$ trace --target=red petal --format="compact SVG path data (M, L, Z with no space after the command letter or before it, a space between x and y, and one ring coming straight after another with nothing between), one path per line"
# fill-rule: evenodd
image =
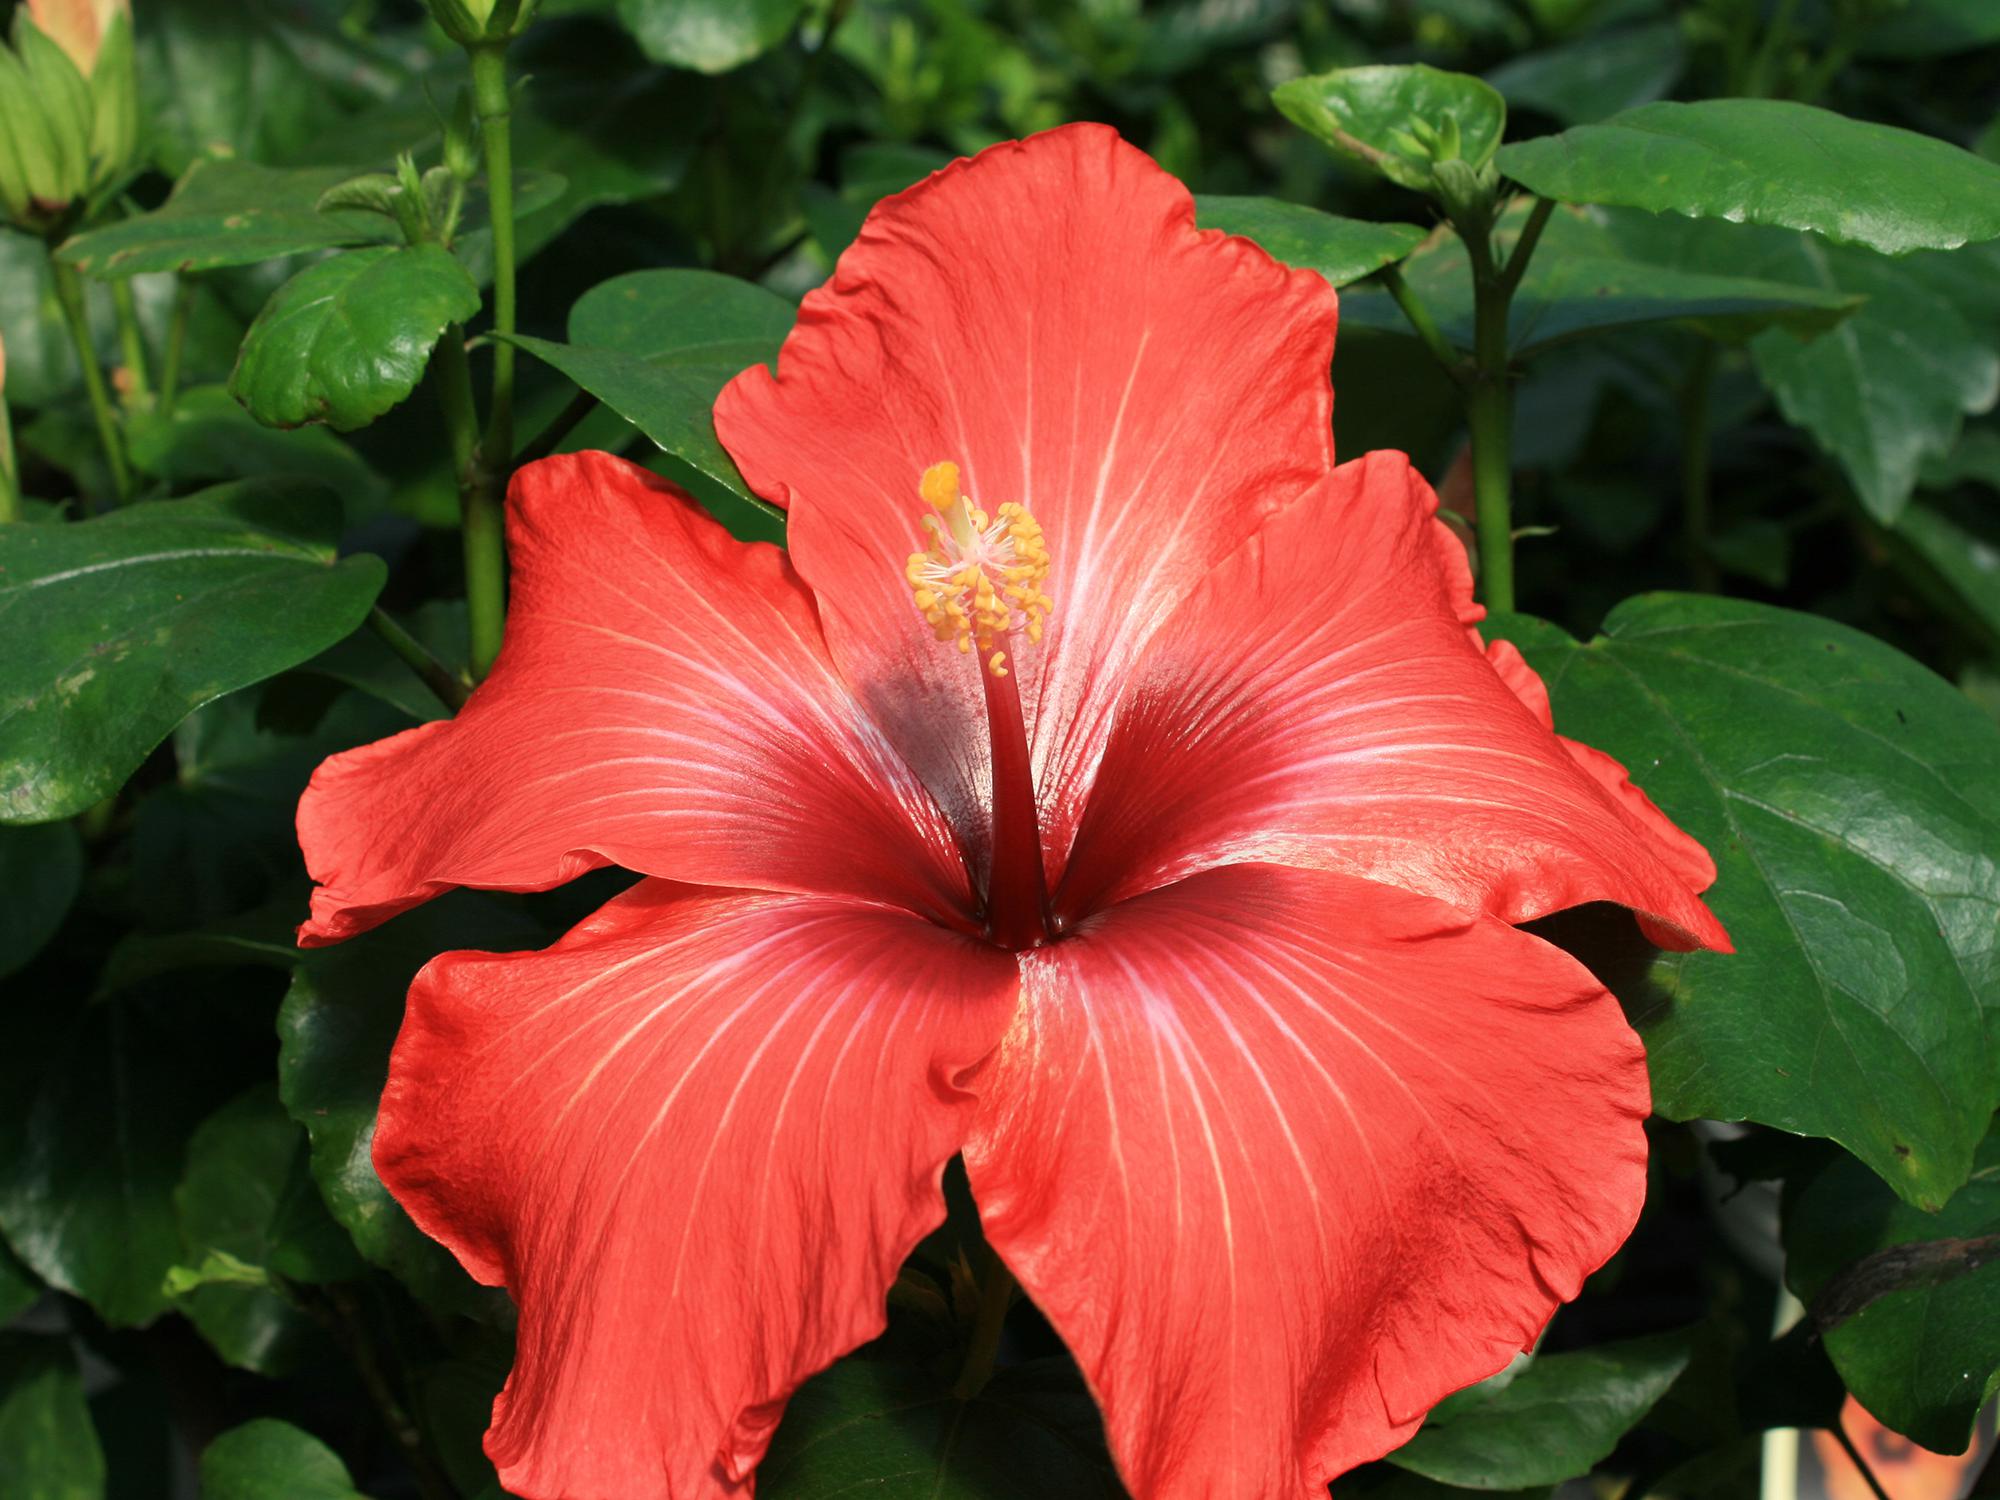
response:
M1532 936L1400 890L1325 872L1236 864L1151 893L1087 919L1072 939L1024 956L1022 1011L986 1076L966 1161L989 1238L1077 1356L1103 1408L1114 1454L1136 1500L1222 1496L1323 1497L1329 1479L1400 1444L1442 1395L1500 1369L1627 1235L1644 1198L1647 1089L1642 1050L1611 997L1575 961Z
M988 150L877 206L827 287L807 296L774 380L762 366L741 374L717 400L716 429L752 486L789 510L792 558L817 595L834 659L972 845L986 839L986 728L975 663L938 644L914 607L903 568L921 544L919 479L925 466L948 459L962 466L967 491L989 510L1018 500L1040 520L1052 553L1054 613L1044 645L1017 653L1048 845L1066 847L1082 782L1101 745L1110 696L1147 637L1217 559L1331 466L1329 365L1336 299L1318 275L1284 269L1248 241L1195 230L1192 198L1178 182L1103 125L1074 125Z
M433 961L415 981L382 1103L373 1158L398 1200L480 1280L507 1285L521 1311L516 1362L486 1441L507 1490L533 1500L581 1496L685 1500L730 1494L758 1460L795 1384L884 1327L884 1296L908 1250L943 1218L940 1172L963 1138L972 1102L959 1081L998 1041L1019 985L1011 957L903 913L830 899L696 889L649 880L613 901L543 954L450 953Z
M1210 576L1153 642L1111 736L1057 903L1070 916L1223 861L1253 860L1344 870L1518 922L1592 900L1618 901L1667 925L1654 929L1676 947L1727 947L1727 937L1698 896L1715 871L1655 808L1648 820L1595 756L1576 758L1503 678L1509 662L1488 663L1468 628L1462 551L1432 516L1436 499L1401 454L1378 453L1341 467L1326 488L1284 512Z
M459 715L329 759L317 771L298 811L299 837L317 888L302 943L341 940L454 886L542 890L606 863L693 881L860 896L942 914L963 905L967 877L948 828L922 788L857 708L828 661L810 598L777 547L736 542L677 487L606 454L582 453L540 461L517 474L508 503L514 590L505 645L494 672Z

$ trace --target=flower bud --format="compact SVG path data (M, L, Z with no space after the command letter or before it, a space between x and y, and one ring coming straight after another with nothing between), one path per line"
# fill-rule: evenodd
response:
M427 0L432 15L442 29L455 41L464 46L485 42L505 41L525 30L540 0Z
M137 155L138 112L129 0L30 0L15 12L11 49L0 46L0 205L7 217L29 228L43 229L78 200L119 180Z

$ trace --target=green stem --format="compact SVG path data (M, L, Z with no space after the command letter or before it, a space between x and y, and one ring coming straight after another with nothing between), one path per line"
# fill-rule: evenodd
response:
M1877 1500L1891 1500L1890 1496L1846 1431L1843 1422L1836 1419L1831 1428L1832 1433L1841 1447Z
M182 275L177 278L175 296L163 359L158 406L161 415L170 415L177 398L182 375L184 351L192 312L196 284L190 276Z
M1480 600L1492 611L1511 611L1515 604L1511 485L1511 443L1512 397L1508 366L1508 330L1512 288L1493 264L1490 241L1482 234L1468 238L1475 284L1474 374L1468 394L1468 415L1475 494L1475 514Z
M598 407L598 398L590 392L580 390L555 418L514 457L513 466L517 468L550 456L581 422Z
M1427 306L1401 275L1398 267L1392 264L1381 268L1376 277L1389 293L1427 349L1454 380L1464 382L1463 360L1446 339Z
M0 524L20 521L24 515L15 460L10 417L4 398L4 394L0 392Z
M1681 394L1681 469L1684 543L1693 584L1699 592L1712 593L1718 591L1721 579L1710 548L1712 512L1711 392L1719 358L1719 347L1704 338L1693 355Z
M504 627L506 566L503 516L497 479L484 464L462 327L451 326L440 339L431 363L445 415L459 495L472 670L475 680L484 679L498 653Z
M144 398L150 391L148 363L130 279L118 279L111 284L120 346L132 398Z
M335 1282L321 1289L328 1310L320 1315L345 1353L377 1415L409 1467L425 1500L455 1500L457 1489L425 1441L423 1432L406 1408L384 1370L362 1311L349 1289Z
M454 714L463 707L469 695L466 686L419 640L377 605L371 609L367 622L374 632L425 684Z
M1553 199L1544 197L1537 199L1527 218L1499 277L1501 285L1510 298L1521 282L1534 252L1556 205Z
M997 1255L989 1250L986 1275L981 1279L980 1296L971 1341L965 1361L951 1392L960 1401L970 1400L982 1390L991 1376L996 1362L1000 1338L1017 1283L1014 1276Z
M475 109L481 121L493 242L493 296L494 332L509 335L516 329L516 256L511 141L511 96L507 85L504 43L486 43L473 48L470 53ZM513 452L513 411L516 349L503 339L494 340L494 376L484 452L501 460Z
M83 285L77 271L51 254L49 261L55 290L74 343L101 444L112 476L116 499L120 505L129 501L134 491L115 412L115 408L91 338Z
M1760 45L1750 59L1744 73L1739 92L1747 97L1763 97L1768 93L1770 68L1777 55L1788 40L1798 6L1798 0L1779 0L1772 18L1766 28Z

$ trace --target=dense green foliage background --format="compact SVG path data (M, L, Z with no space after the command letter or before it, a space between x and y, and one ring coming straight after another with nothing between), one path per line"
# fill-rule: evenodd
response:
M1549 681L1559 728L1615 754L1722 867L1713 899L1739 954L1657 955L1621 914L1581 911L1542 925L1606 976L1647 1041L1658 1115L1647 1217L1520 1374L1453 1398L1405 1451L1337 1485L1337 1496L1538 1495L1572 1479L1629 1499L1756 1495L1765 1429L1833 1426L1847 1390L1897 1433L1963 1452L2000 1368L2000 636L2000 4L1948 0L546 0L517 37L463 47L417 4L377 0L136 0L133 143L93 146L56 198L0 195L0 329L12 439L0 436L0 746L0 1448L7 1500L498 1495L478 1439L510 1355L509 1311L407 1222L369 1166L374 1107L409 976L442 948L540 946L614 887L609 874L539 898L454 895L339 949L295 950L306 885L290 818L321 756L451 711L488 658L498 625L493 504L511 466L559 448L612 447L686 484L739 535L782 538L713 438L707 406L723 380L774 350L873 202L963 152L1072 119L1107 120L1196 190L1200 215L1342 285L1335 424L1340 452L1405 448L1437 484L1477 556L1495 622ZM998 1376L969 1404L949 1394L972 1329L978 1225L964 1197L897 1287L889 1336L801 1392L762 1476L762 1495L1117 1495L1088 1396L1032 1307L1015 1307ZM0 76L0 140L38 129ZM496 120L511 102L512 175L492 173Z

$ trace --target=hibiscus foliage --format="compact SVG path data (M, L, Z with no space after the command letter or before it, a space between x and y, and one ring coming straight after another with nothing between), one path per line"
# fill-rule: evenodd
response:
M730 1496L1183 1499L1990 1494L2000 1321L2000 20L1980 0L1164 0L19 0L0 20L0 1495L28 1500L681 1500Z

